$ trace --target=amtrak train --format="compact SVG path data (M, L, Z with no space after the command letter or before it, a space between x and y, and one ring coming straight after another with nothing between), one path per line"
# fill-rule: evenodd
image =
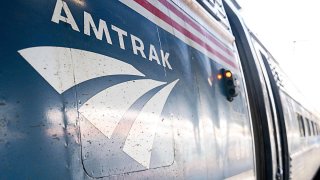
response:
M2 2L0 14L1 33L0 52L0 179L180 179L314 179L320 166L320 117L296 90L274 58L254 34L247 27L239 14L239 6L235 0L12 0Z

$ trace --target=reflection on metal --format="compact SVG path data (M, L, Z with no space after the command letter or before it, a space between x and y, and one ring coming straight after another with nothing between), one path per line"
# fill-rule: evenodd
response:
M85 6L86 4L85 0L74 0L72 1L81 6Z

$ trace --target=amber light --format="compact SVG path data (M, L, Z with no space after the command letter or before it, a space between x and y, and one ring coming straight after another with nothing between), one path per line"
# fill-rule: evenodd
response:
M222 74L218 74L217 77L218 80L221 80L223 78Z
M227 78L231 78L232 77L232 73L230 71L226 71L228 72L225 72L225 77Z

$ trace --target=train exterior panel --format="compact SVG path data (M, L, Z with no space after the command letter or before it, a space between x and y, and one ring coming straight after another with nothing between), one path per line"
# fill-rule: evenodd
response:
M2 40L0 44L0 179L264 179L312 178L320 166L319 145L320 123L316 115L288 93L287 89L279 85L269 71L274 61L260 42L252 35L239 17L234 1L190 0L108 0L60 0L30 1L13 0L2 3L0 14ZM249 74L256 71L255 77Z
M1 83L1 95L2 101L1 116L1 173L1 179L29 178L50 179L85 179L107 177L138 178L144 176L155 178L167 177L176 178L225 178L246 172L254 175L253 143L246 94L233 42L228 39L228 31L217 25L213 28L204 20L200 23L188 15L181 7L201 17L186 4L180 7L171 1L99 1L71 1L54 0L50 1L9 1L1 13L3 17L11 13L9 18L1 18L4 37L1 48ZM230 103L224 96L220 81L216 77L221 68L232 69L233 74L239 76L241 94ZM227 34L222 37L221 32ZM210 41L203 40L210 37Z

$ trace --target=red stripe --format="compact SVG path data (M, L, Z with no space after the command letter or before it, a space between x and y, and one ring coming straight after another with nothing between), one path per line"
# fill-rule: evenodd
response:
M170 3L166 0L157 0L166 7L183 20L206 37L213 43L223 50L228 54L232 56L233 56L233 52L220 42L213 36L207 31L197 24L190 18L184 14L175 7Z
M173 20L168 16L151 4L148 1L144 0L133 0L142 6L150 12L164 21L169 24L177 30L197 43L204 48L209 51L220 59L222 60L231 66L235 68L237 68L237 67L234 63L207 44L199 38L197 37L179 24Z

